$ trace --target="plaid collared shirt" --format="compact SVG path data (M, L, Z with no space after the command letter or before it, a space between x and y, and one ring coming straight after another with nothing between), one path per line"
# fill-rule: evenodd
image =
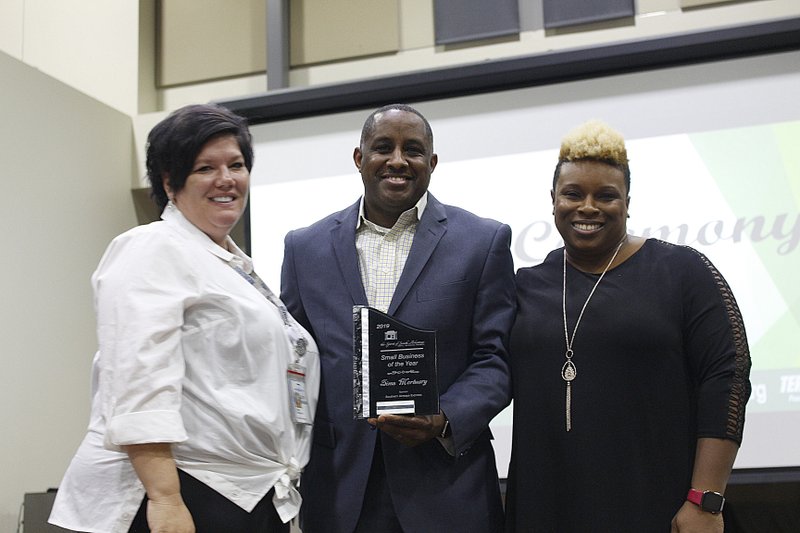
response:
M369 305L383 312L387 312L400 277L409 254L420 217L427 203L427 192L414 207L402 213L392 228L383 228L364 218L363 198L356 233L356 244L362 281Z

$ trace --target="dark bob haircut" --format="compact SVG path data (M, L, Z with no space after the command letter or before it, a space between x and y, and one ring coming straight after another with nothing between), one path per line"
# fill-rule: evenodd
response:
M161 211L168 204L168 196L163 184L164 177L168 178L169 186L174 194L179 192L184 186L197 157L206 143L215 137L223 135L233 135L237 141L247 169L251 172L254 159L251 136L245 119L218 105L212 104L187 105L173 112L153 128L149 133L146 148L146 163L147 175L151 188L151 196Z

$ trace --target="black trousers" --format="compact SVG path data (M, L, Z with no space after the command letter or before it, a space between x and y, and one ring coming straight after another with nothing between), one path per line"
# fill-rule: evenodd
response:
M354 533L404 533L396 515L387 480L381 444L382 435L378 434L376 441L376 447L366 489L361 513Z
M273 489L249 513L200 481L178 470L182 497L193 519L197 533L289 533L290 525L282 522L272 502ZM146 495L129 529L129 533L150 533L146 518L147 497Z

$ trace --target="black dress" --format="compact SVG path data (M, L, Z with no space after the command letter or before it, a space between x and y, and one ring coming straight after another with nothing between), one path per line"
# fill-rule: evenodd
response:
M573 349L577 376L572 383L572 430L567 433L565 418L566 385L561 376L566 351L562 304L563 248L554 251L538 266L520 269L517 274L518 312L510 343L514 394L513 444L507 489L506 532L669 532L671 520L684 501L690 485L696 441L699 437L727 438L741 443L745 406L750 393L749 375L750 357L741 316L727 283L705 256L690 248L650 239L627 261L607 272L587 307L574 340ZM567 265L567 318L570 337L581 309L599 275L584 273Z

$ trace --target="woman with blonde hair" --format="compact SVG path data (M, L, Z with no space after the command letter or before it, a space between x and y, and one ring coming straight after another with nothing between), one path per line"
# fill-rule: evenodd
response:
M750 392L750 357L742 319L733 294L721 274L705 256L692 248L627 234L630 181L627 153L622 136L604 124L593 120L572 131L563 139L551 192L555 223L565 246L551 252L540 265L517 271L518 312L510 343L514 401L513 444L507 492L506 532L723 532L724 491L742 436L745 408Z

